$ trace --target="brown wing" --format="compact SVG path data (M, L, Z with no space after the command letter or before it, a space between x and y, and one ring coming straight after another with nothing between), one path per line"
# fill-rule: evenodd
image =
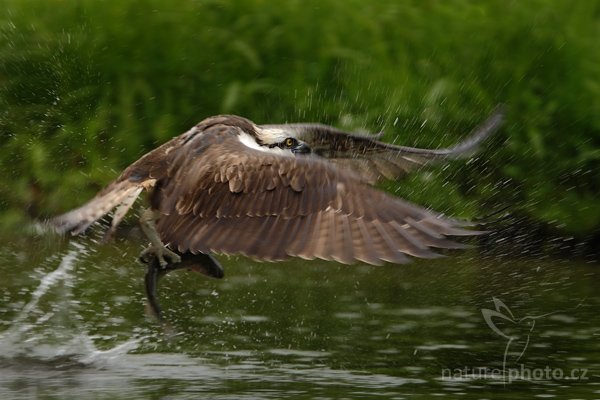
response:
M492 115L482 124L465 140L450 148L440 149L425 149L388 144L377 140L380 135L355 135L323 124L300 124L266 125L262 127L276 128L288 130L297 138L306 142L317 155L328 158L332 162L356 172L367 182L374 183L384 177L390 179L399 179L407 173L428 163L450 158L456 158L470 154L475 151L480 144L500 127L504 118L504 110L503 106L498 106Z
M59 233L65 233L70 232L74 235L80 234L84 231L93 223L117 207L124 205L128 210L144 187L128 181L121 181L119 182L113 182L100 192L92 199L82 206L66 213L51 219L46 222L52 229ZM120 222L126 209L121 208L118 217Z
M237 137L238 128L222 126L213 127L174 151L166 178L157 185L154 202L162 213L157 225L162 240L182 252L212 252L245 255L260 259L278 260L296 256L308 259L318 258L348 263L358 260L378 265L384 261L399 263L407 262L406 254L421 257L436 257L429 247L453 248L462 246L447 239L446 235L477 234L460 228L459 222L443 218L364 184L358 176L318 158L283 156L252 149L240 143Z
M156 181L162 177L166 168L167 154L175 147L180 145L186 139L186 134L183 134L162 145L146 154L123 171L119 177L99 192L96 196L80 207L46 221L46 225L60 234L70 232L74 235L80 234L96 221L116 208L109 231L107 231L107 236L111 235L142 191L153 187Z

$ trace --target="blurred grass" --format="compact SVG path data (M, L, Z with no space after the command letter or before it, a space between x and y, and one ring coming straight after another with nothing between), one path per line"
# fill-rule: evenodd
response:
M386 140L411 145L438 147L454 143L486 117L497 102L509 105L508 122L499 136L477 160L419 174L389 189L435 209L468 217L483 214L508 206L527 226L543 227L537 231L581 238L600 237L600 4L596 1L488 1L483 3L460 1L322 0L270 2L263 0L208 1L110 0L103 1L5 0L0 7L0 162L3 178L0 187L0 230L12 231L34 217L59 213L84 202L138 156L208 116L219 113L236 113L260 123L316 121L351 129L385 130Z

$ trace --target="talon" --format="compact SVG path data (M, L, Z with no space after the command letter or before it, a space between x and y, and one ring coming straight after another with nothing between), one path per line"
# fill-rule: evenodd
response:
M138 259L141 263L146 264L150 264L152 260L152 258L149 254L145 254L144 250L139 256Z
M165 267L170 264L176 264L181 262L181 257L176 253L164 246L157 246L151 245L141 252L139 258L142 262L147 264L151 262L152 257L156 257L161 267Z

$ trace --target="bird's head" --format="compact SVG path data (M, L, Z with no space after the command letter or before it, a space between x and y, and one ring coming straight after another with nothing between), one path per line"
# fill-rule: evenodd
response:
M311 150L310 146L298 137L298 131L291 129L286 129L281 127L267 126L258 126L248 119L239 116L231 115L218 115L204 120L195 127L195 131L204 131L214 126L219 125L232 126L238 128L240 141L245 145L256 150L287 155L297 155L310 154Z
M311 154L311 147L305 142L296 137L296 131L278 128L255 126L254 137L257 144L260 148L260 150L294 155Z
M276 128L269 128L257 127L256 135L257 143L260 145L269 149L278 149L290 152L295 155L302 154L311 154L311 149L309 145L296 137L295 132L288 130Z

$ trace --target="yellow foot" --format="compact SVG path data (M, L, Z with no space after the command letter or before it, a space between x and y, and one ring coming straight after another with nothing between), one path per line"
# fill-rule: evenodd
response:
M181 262L181 257L176 253L172 251L164 246L159 246L151 245L143 250L139 257L142 262L148 264L151 260L153 256L157 257L160 265L164 267L170 264L176 264Z

